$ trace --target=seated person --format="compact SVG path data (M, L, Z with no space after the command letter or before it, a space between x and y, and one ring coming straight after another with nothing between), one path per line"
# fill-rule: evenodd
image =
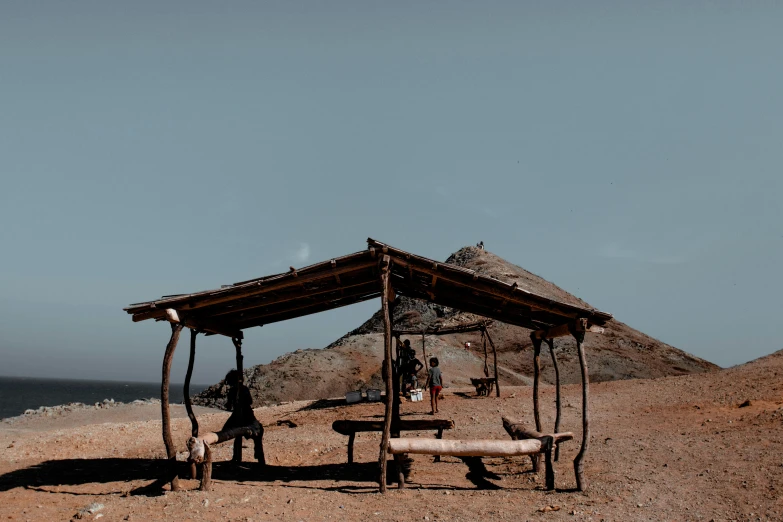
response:
M265 465L265 459L263 449L263 427L255 417L252 406L252 397L249 390L244 384L240 372L232 369L225 377L226 384L230 387L227 397L226 409L233 412L220 431L225 431L232 428L251 427L254 433L252 437L254 444L254 456L260 464ZM241 461L242 440L240 436L234 439L234 453L232 461L236 462Z

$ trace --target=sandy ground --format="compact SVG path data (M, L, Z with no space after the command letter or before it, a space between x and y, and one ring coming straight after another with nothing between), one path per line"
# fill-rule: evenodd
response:
M159 475L164 451L156 406L135 406L0 423L0 520L69 520L90 503L104 504L102 509L83 518L91 520L379 520L783 520L783 429L783 356L777 354L747 365L719 372L687 376L599 383L591 386L591 440L586 465L589 490L575 493L572 460L579 447L579 439L565 443L557 466L557 492L546 492L542 474L532 474L529 458L484 458L490 477L474 477L460 459L446 457L438 464L431 457L415 456L409 488L378 494L376 482L379 434L359 434L356 443L356 464L346 465L346 438L330 430L333 420L380 418L384 407L380 404L342 405L302 402L257 409L256 414L266 427L265 444L268 466L261 470L251 461L252 449L245 449L245 462L240 466L230 464L230 442L217 448L212 492L198 492L196 480L184 480L185 492L170 492L148 487ZM468 390L448 390L439 417L453 419L457 427L444 437L508 439L499 419L504 414L532 422L531 387L504 388L502 397L474 398ZM568 385L565 389L563 430L581 433L580 387ZM190 426L181 407L173 406L175 441L183 453ZM219 428L229 414L202 409L198 412L203 431ZM554 388L543 387L545 427L554 425ZM425 417L427 404L405 402L402 412L409 418ZM279 419L293 420L297 428L276 425ZM431 432L407 435L432 438Z

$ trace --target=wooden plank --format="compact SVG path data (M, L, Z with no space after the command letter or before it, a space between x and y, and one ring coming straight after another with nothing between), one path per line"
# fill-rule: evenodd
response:
M165 314L164 308L175 308L181 310L192 310L258 295L273 291L277 291L294 286L327 278L333 278L335 273L339 275L375 266L376 262L368 260L349 264L334 271L328 263L324 263L325 266L310 273L304 274L304 269L298 273L298 277L293 277L292 273L282 274L271 280L260 280L249 283L242 286L216 290L211 293L200 293L174 299L168 299L151 302L143 306L130 307L125 310L134 315L134 321L163 318Z
M422 331L421 329L401 329L395 328L395 334L406 335L414 335L418 334L425 335L444 335L456 333L464 333L476 331L481 331L484 327L493 324L492 320L483 321L452 327L445 327L441 328L433 327L429 327Z
M327 299L313 303L305 304L291 309L283 310L267 314L260 314L250 319L245 318L232 324L232 328L239 329L244 329L265 324L269 324L324 311L365 301L379 297L380 291L376 285L368 285L366 288L343 297Z
M342 420L335 420L332 425L332 429L337 432L344 435L348 435L359 432L378 432L383 431L384 425L384 421ZM454 429L454 422L451 420L437 419L413 419L409 420L400 420L400 431L420 431L440 429Z
M312 300L312 298L319 297L332 293L341 292L341 296L345 294L345 290L351 290L360 287L368 286L374 282L371 281L363 281L359 283L348 285L330 285L322 289L315 291L298 292L296 295L279 295L272 299L250 303L234 308L224 309L211 314L211 317L218 317L222 318L251 310L256 310L285 303L289 303L302 300ZM334 273L334 277L339 281L339 275Z
M389 439L388 444L388 451L393 454L402 454L406 453L415 454L460 456L499 456L508 457L512 456L536 454L541 451L541 441L534 439L513 441L503 440L454 440L411 438Z

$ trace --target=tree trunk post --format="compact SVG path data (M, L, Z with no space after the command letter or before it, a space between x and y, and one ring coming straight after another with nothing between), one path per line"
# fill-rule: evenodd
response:
M243 358L242 351L242 339L234 337L232 341L235 347L237 372L239 372L239 383L236 385L240 387L235 396L235 403L232 410L240 415L244 412L240 411L242 408L240 397L241 397L241 388L244 384ZM240 437L234 439L233 444L233 450L232 461L235 462L241 463L243 459L243 439Z
M487 346L486 335L483 329L482 330L482 340L484 355L484 371L485 377L489 377L488 362L488 355Z
M561 392L559 370L557 358L554 349L554 339L547 339L546 341L548 345L552 360L555 374L556 394L556 415L554 433L559 433L561 422ZM555 442L554 461L559 461L559 443Z
M534 350L533 364L534 368L533 401L534 417L537 432L542 432L540 416L539 391L540 385L540 354L542 341L531 334Z
M169 407L169 384L170 374L173 357L183 325L171 323L171 327L172 331L170 340L165 351L162 369L161 398L162 433L169 463L167 474L170 478L172 492L180 489L177 473L176 449L173 443Z
M397 356L392 369L393 383L392 422L390 434L390 437L395 438L400 438L400 413L401 401L400 397L401 385L401 368L399 368L400 354L399 348L401 344L398 337L397 340Z
M199 433L199 427L197 419L192 408L190 393L190 385L194 363L196 348L196 340L198 332L194 329L191 329L190 352L188 365L183 390L184 399L186 410L192 426L192 437L198 437ZM196 462L190 462L191 479L197 478Z
M584 459L588 450L590 433L589 432L589 411L588 407L589 393L589 377L584 345L585 332L573 332L574 337L576 338L580 364L582 384L582 416L583 432L580 450L574 460L574 468L576 477L577 487L578 491L585 491L587 488L587 482L584 476Z
M428 364L426 352L425 337L425 331L422 331L422 341L423 361L425 368L425 369L429 367Z
M497 355L496 348L487 328L484 326L484 332L492 348L493 353L494 375L496 391L496 397L500 398L500 387L499 385L498 374Z
M388 451L388 445L390 437L392 418L393 401L394 401L392 357L392 329L388 300L390 293L389 268L390 258L386 254L382 259L380 264L382 292L382 313L384 325L384 352L386 391L386 400L384 426L380 448L379 461L380 468L379 487L381 494L387 491L386 482Z
M209 491L211 486L212 466L212 454L209 445L205 445L205 460L202 466L202 478L200 486L200 491Z
M550 491L555 489L555 475L553 463L553 437L549 436L544 438L542 450L544 451L545 459L545 471L546 489Z

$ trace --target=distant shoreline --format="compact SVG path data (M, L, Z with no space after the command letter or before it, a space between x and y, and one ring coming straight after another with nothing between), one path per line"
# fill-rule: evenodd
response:
M32 377L0 377L0 419L19 416L30 410L47 412L46 408L56 408L79 403L93 407L97 404L133 403L135 401L143 401L153 398L160 400L160 384L129 381L120 381L42 378ZM169 402L175 404L184 402L183 384L173 383L170 389ZM202 385L190 385L191 397L207 387Z

